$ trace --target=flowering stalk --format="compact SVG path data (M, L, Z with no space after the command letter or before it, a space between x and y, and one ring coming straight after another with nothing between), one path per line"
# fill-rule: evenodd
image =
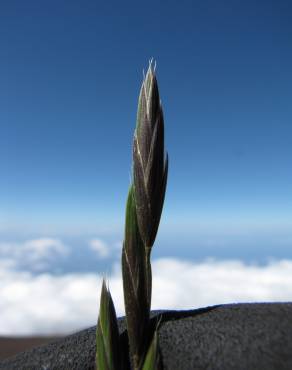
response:
M164 155L164 123L155 70L150 63L147 73L143 81L138 102L137 123L134 135L133 150L133 183L130 188L127 203L125 233L122 255L122 268L126 317L132 364L135 370L140 370L142 366L150 340L148 331L151 302L152 279L151 272L150 256L159 225L165 195L168 167L168 159Z

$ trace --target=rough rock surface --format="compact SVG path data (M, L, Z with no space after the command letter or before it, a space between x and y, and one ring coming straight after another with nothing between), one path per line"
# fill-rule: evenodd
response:
M164 370L199 370L203 369L222 370L248 370L292 370L292 303L260 303L258 304L235 304L215 306L197 310L185 311L162 311L153 313L152 322L154 326L160 316L159 340ZM36 348L0 362L0 370L93 370L95 354L95 326L60 340L54 343ZM121 335L121 339L126 351L127 341L124 319L119 319L119 327Z

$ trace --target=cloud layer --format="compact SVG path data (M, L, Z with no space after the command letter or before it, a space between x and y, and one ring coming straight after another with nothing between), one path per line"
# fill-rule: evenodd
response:
M170 258L153 260L153 309L187 309L222 303L268 301L292 301L292 260L284 260L271 262L264 266L246 264L240 261L224 260L208 260L198 263L191 263L187 261ZM101 276L97 274L68 274L59 276L48 274L42 274L35 276L28 272L15 270L13 259L6 258L0 261L0 335L20 335L69 333L95 324L97 319L99 299L101 284ZM108 278L110 288L118 315L122 315L124 311L120 267L114 265L112 271Z
M5 260L8 258L14 261L14 264L19 266L24 265L29 265L31 269L36 270L40 270L47 266L52 260L60 257L67 256L70 252L69 248L65 245L63 243L61 240L52 238L41 238L37 239L32 239L21 243L13 242L0 242L0 258Z
M99 239L93 239L89 241L89 248L95 252L99 258L105 258L109 257L110 253L110 249L109 247L103 240Z

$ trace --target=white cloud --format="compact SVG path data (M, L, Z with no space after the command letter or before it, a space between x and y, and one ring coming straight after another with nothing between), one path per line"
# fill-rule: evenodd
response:
M108 245L103 241L100 239L93 239L89 241L89 247L95 252L96 252L99 258L105 258L109 257L110 253L110 249Z
M226 260L218 261L210 259L200 263L193 263L172 259L160 259L155 262L153 266L153 272L154 278L153 287L153 308L170 308L177 307L178 309L191 308L216 304L238 302L275 301L285 301L292 300L292 260L273 261L264 266L254 265L250 265L238 260Z
M69 252L69 248L63 244L61 240L57 239L49 238L39 238L25 241L21 243L9 242L0 242L0 258L13 260L15 265L31 264L34 269L39 269L46 266L47 262L52 259L58 257L67 255Z
M246 264L240 261L232 260L207 260L199 263L195 263L171 258L156 259L153 263L153 290L152 309L188 309L202 307L215 304L241 302L278 301L292 301L292 260L273 261L264 266ZM46 274L35 276L28 272L15 271L13 261L7 259L0 261L0 335L35 334L51 334L72 332L84 327L92 326L96 323L98 312L98 304L102 278L100 275L91 273L83 274L76 273L57 276ZM109 285L118 315L122 315L124 311L120 266L116 265L109 276Z
M42 239L37 239L26 241L23 245L23 252L25 253L29 253L32 259L39 260L37 259L49 258L53 255L55 254L60 255L66 255L68 252L68 248L58 239L44 238L40 238Z

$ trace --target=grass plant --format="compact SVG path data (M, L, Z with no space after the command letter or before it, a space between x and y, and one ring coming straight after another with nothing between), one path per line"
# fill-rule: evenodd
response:
M159 95L158 85L152 61L150 61L148 70L143 80L138 101L137 120L133 143L133 180L129 190L126 209L125 233L122 252L122 273L127 329L130 352L130 362L133 370L160 370L160 364L157 332L151 334L150 325L150 316L152 285L152 279L150 257L158 229L164 201L167 180L168 166L168 158L164 151L164 124L163 113ZM119 345L117 326L117 320L113 303L109 291L103 282L100 303L100 310L97 327L96 340L97 347L96 356L97 370L119 370L124 368L121 351Z

